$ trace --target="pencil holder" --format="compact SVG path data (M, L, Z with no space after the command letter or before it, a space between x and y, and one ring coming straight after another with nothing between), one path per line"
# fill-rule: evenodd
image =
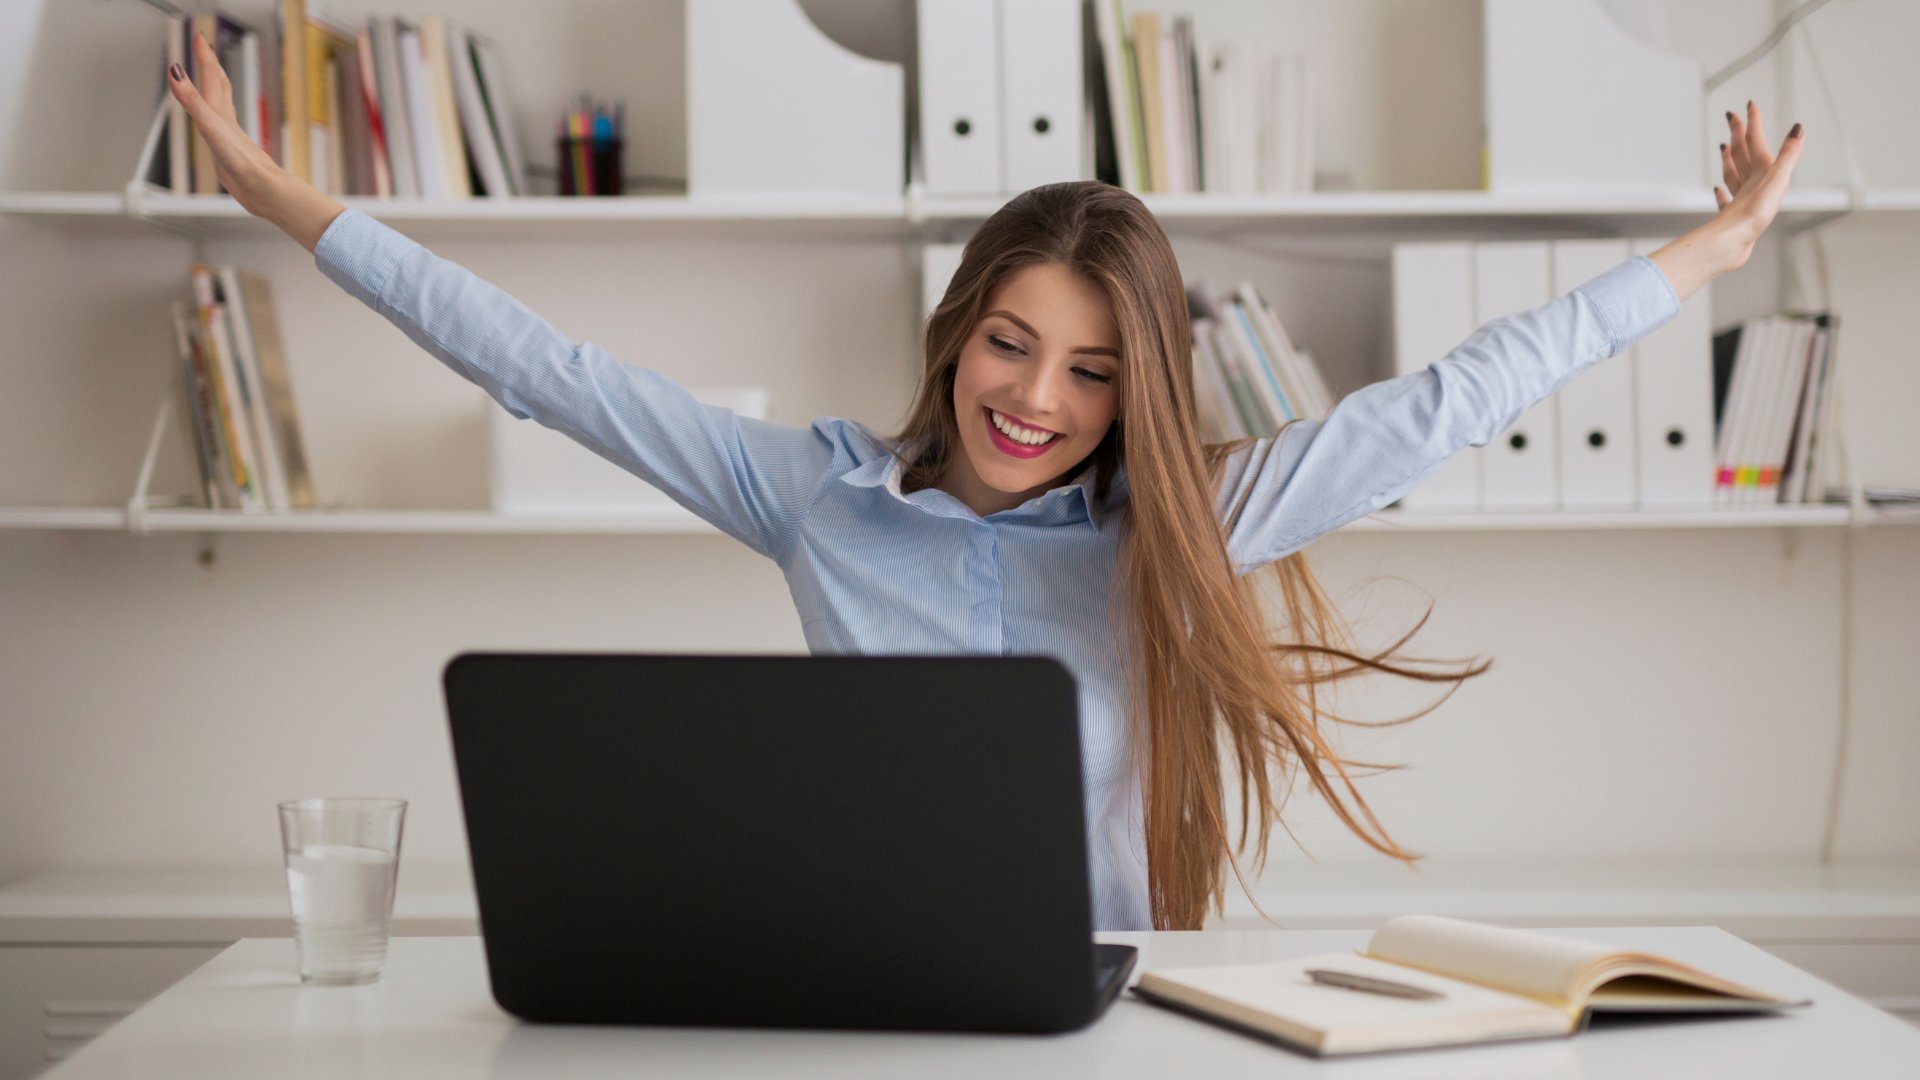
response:
M596 139L561 136L556 138L561 195L618 195L622 193L622 162L623 140L617 137Z

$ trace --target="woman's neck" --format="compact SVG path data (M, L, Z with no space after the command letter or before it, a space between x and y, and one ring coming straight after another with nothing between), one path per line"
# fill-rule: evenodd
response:
M944 474L927 485L947 492L982 518L1017 507L1030 500L1066 483L1085 466L1084 462L1045 483L1021 492L1009 493L988 485L981 479L963 455L956 455Z

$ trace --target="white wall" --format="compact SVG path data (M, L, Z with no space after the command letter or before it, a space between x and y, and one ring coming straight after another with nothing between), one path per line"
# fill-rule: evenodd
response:
M392 793L412 798L408 858L460 862L465 855L437 680L444 660L466 648L802 651L800 632L776 569L721 537L218 536L211 568L198 563L196 537L0 531L0 881L59 864L276 862L275 799L319 793ZM1845 856L1919 858L1920 675L1912 662L1920 624L1920 528L1863 532L1735 530L1330 536L1313 549L1324 580L1376 647L1399 635L1431 596L1437 606L1414 656L1494 656L1495 668L1414 725L1345 743L1353 752L1414 767L1363 782L1376 810L1401 841L1444 858L1546 855L1811 858L1818 850L1840 715L1846 548L1852 547L1853 732L1839 850ZM558 245L450 240L430 245L529 303L567 333L688 382L763 381L780 420L844 414L886 429L902 416L915 376L911 252L889 241L668 241L633 236ZM184 294L190 242L122 227L82 234L0 219L1 505L106 505L126 499L172 354L165 304ZM208 244L206 258L256 268L273 279L322 496L375 507L484 506L484 398L319 274L305 252L275 234ZM1478 179L1478 6L1470 1L1244 4L1209 0L1201 32L1238 20L1327 43L1329 147L1361 188L1467 187ZM0 155L7 188L114 190L126 181L157 90L159 15L130 1L9 5L0 35L33 43L0 77ZM522 129L549 131L548 107L579 87L625 97L635 132L628 172L685 173L680 5L571 0L553 18L513 4L391 2L375 9L452 11L506 42ZM1877 482L1920 485L1920 446L1907 419L1920 403L1911 306L1917 276L1910 218L1839 223L1825 244L1844 335L1840 371L1860 473ZM1344 391L1386 374L1387 267L1181 241L1190 273L1253 275ZM1909 117L1917 76L1888 43L1915 40L1920 15L1898 0L1847 0L1813 20L1870 183L1920 186ZM1765 32L1767 2L1669 3L1676 44L1716 68ZM1779 136L1798 118L1812 131L1802 183L1839 183L1845 174L1824 108L1777 103L1769 64L1716 94L1714 112L1759 95ZM907 48L910 4L812 3L829 26L881 52ZM1772 247L1714 290L1719 324L1774 305L1780 253ZM1323 860L1367 853L1306 796L1288 818ZM1384 681L1342 701L1351 715L1384 719L1430 700ZM1273 856L1285 873L1310 873L1282 834ZM174 455L162 480L184 490L186 458Z

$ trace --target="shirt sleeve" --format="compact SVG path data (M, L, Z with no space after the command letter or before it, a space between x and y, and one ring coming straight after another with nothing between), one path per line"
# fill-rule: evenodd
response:
M422 348L480 387L512 415L561 431L596 453L659 488L680 505L764 555L781 560L833 463L834 445L829 432L762 421L697 401L687 390L659 373L619 362L591 342L573 342L510 295L357 209L347 209L332 221L314 248L315 263L324 275L387 318Z
M1659 267L1644 255L1635 256L1542 306L1491 320L1442 358L1423 369L1368 386L1345 397L1324 419L1292 421L1275 434L1234 451L1224 462L1215 501L1235 571L1243 574L1300 549L1313 539L1398 500L1453 454L1468 446L1484 446L1512 426L1524 412L1590 366L1621 351L1675 317L1681 308L1676 294Z

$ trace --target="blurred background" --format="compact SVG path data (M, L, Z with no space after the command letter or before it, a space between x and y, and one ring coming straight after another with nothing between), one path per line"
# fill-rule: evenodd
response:
M1920 488L1920 369L1911 299L1920 285L1920 152L1909 113L1920 79L1901 47L1920 38L1920 10L1900 0L1548 2L1538 56L1649 74L1622 94L1527 86L1490 30L1499 0L1119 2L1123 34L1142 12L1236 58L1305 57L1233 146L1191 144L1217 183L1131 178L1166 225L1189 282L1222 291L1250 282L1337 397L1396 373L1394 244L1675 236L1711 218L1724 111L1760 104L1774 149L1796 120L1810 132L1787 208L1749 263L1694 300L1716 334L1777 312L1829 312L1844 328L1833 347L1830 487L1716 520L1636 509L1576 523L1565 513L1370 518L1315 543L1311 563L1371 649L1394 642L1432 605L1411 655L1495 664L1413 724L1338 736L1351 756L1409 765L1360 787L1396 840L1431 857L1414 873L1368 850L1308 791L1291 800L1252 896L1283 927L1360 926L1412 909L1530 925L1714 923L1911 1018L1920 1013L1920 536L1881 490ZM79 1044L28 1011L52 986L138 1001L239 936L287 933L274 802L314 794L410 798L396 932L472 933L466 852L438 678L463 649L798 652L806 648L778 568L661 503L614 514L505 506L497 407L316 271L311 255L219 194L175 188L161 81L173 18L223 13L270 39L283 5L27 0L0 7L0 555L0 966L0 1077ZM332 190L516 296L567 334L696 388L752 388L774 421L834 415L895 431L915 386L931 247L959 241L1013 190L1014 150L979 191L925 151L952 128L944 93L967 94L967 4L946 11L932 41L913 0L715 0L387 0L324 6L338 26L444 18L492 43L502 79L484 81L499 173L469 131L461 195L402 194L389 156L387 195L354 184ZM191 301L193 264L235 267L268 283L315 501L292 511L209 510L187 412L172 404L183 369L172 308ZM579 97L620 110L622 193L560 197L557 125ZM1074 21L1088 50L1068 71L1074 176L1101 169L1100 27ZM1432 703L1428 689L1384 678L1351 685L1334 703L1345 716L1386 720ZM1033 62L985 52L980 80L1012 96ZM1216 926L1264 925L1239 894ZM1007 139L1032 120L1001 114Z

